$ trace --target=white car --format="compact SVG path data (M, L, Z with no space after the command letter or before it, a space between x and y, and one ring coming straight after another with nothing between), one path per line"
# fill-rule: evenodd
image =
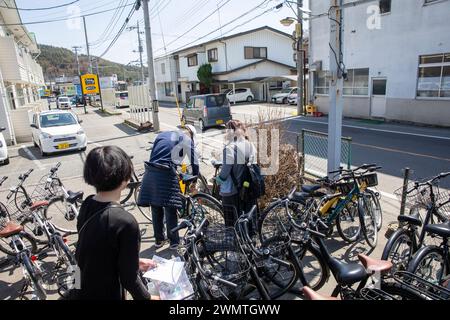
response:
M228 100L231 102L245 102L243 101L252 102L254 99L254 95L251 90L250 88L238 88L234 90L230 89L224 92L227 96Z
M64 96L61 96L57 98L57 108L60 109L70 109L72 105L70 99L68 97Z
M297 105L298 97L297 93L295 93L297 92L290 94L288 98L288 103L291 105Z
M44 111L46 112L37 113L33 115L32 132L32 137L34 145L39 148L42 156L52 153L63 151L76 150L85 151L87 146L87 138L85 133L80 124L82 121L78 119L76 115L69 111Z
M5 164L9 164L9 160L6 142L5 140L2 132L6 130L5 128L1 127L0 128L0 163Z
M284 104L288 103L288 99L289 97L292 93L296 93L297 88L287 88L285 89L284 89L278 93L272 96L272 99L271 99L273 103L280 103Z
M116 92L115 94L116 100L115 104L116 108L129 107L128 92L129 91L122 91L120 92Z

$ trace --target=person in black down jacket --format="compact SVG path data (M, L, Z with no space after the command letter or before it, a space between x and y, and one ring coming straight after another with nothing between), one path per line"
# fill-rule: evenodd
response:
M147 300L152 298L139 276L139 272L155 266L152 260L146 259L139 259L140 245L141 240L139 226L134 217L119 205L121 193L129 183L133 168L131 160L123 150L114 146L94 148L88 155L84 167L84 178L87 183L95 187L97 194L89 196L82 204L77 223L77 228L79 235L76 251L76 260L81 273L81 286L73 299L92 300L125 300L125 289L137 300Z
M193 175L198 175L199 171L198 159L195 150L194 140L196 131L193 126L187 125L184 130L162 132L156 137L149 161L145 163L146 170L142 181L141 190L138 199L138 205L145 207L151 206L155 241L155 247L160 249L164 244L164 216L165 214L167 234L170 241L170 248L176 250L179 243L179 238L178 233L171 234L171 230L178 225L177 210L183 207L178 177L176 170L177 165L181 165L184 158L188 156L190 160Z

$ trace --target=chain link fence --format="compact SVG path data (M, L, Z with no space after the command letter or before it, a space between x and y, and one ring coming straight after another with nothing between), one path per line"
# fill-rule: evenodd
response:
M318 177L322 177L327 175L328 141L328 135L320 132L306 130L302 130L301 134L297 136L297 146L299 153L303 156L302 167L302 174L306 173ZM341 144L341 165L347 169L351 169L351 147L352 139L348 137L343 137Z

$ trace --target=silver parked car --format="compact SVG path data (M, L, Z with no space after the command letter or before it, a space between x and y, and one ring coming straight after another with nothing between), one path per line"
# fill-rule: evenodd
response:
M206 95L191 96L189 101L183 109L182 120L181 119L183 125L187 123L199 123L200 130L204 131L206 128L219 125L223 125L232 119L229 100L225 94L210 94Z

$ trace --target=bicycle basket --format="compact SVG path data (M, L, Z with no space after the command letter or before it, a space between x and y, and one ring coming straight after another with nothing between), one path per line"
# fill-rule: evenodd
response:
M377 173L369 173L371 174L366 174L357 178L358 183L360 184L365 183L366 185L366 187L374 187L378 185L378 178Z
M228 251L237 251L238 249L235 232L234 228L230 227L224 227L226 226L221 227L217 225L213 225L208 227L205 231L203 240L204 244L204 248L207 252Z
M347 194L351 192L351 191L354 187L354 182L346 182L344 183L339 183L335 184L335 187L339 192L343 194Z
M373 288L364 288L360 291L360 295L362 299L367 300L396 300L396 298L389 294L379 289Z
M396 271L393 276L394 280L401 284L404 288L416 295L423 298L433 300L450 300L450 290L439 285L430 282L412 273L404 271Z
M450 219L450 192L449 190L445 190L436 186L434 190L435 192L436 203L439 213L448 219Z
M430 186L425 186L417 187L416 181L411 181L394 191L394 193L400 202L401 202L403 198L404 190L406 190L406 194L404 195L405 199L405 206L409 208L419 204L426 206L431 203L430 192ZM433 188L437 188L434 185Z

